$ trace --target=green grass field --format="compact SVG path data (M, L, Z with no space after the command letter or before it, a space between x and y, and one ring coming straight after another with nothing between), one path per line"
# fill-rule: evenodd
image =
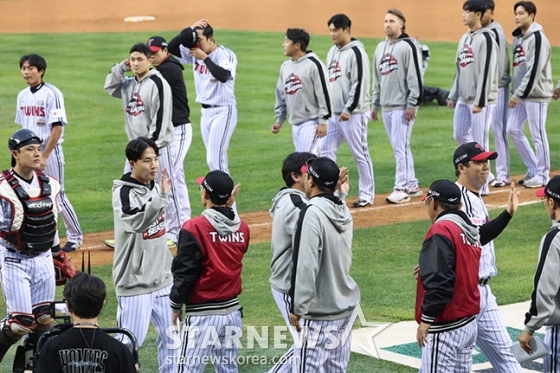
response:
M5 140L18 127L14 124L16 95L25 85L20 75L18 63L20 55L32 52L44 55L48 64L45 80L59 87L65 96L69 124L66 129L64 147L66 159L66 190L85 232L112 230L111 196L112 180L121 176L124 163L125 134L121 102L103 92L104 80L112 65L126 58L131 45L158 32L145 33L51 34L4 35L4 54L0 56L2 89L0 93L0 138ZM274 120L274 90L280 65L284 59L281 47L283 35L278 33L259 33L218 30L216 36L218 43L228 46L236 53L239 61L236 86L239 120L229 149L230 169L234 180L243 184L238 200L238 210L244 212L269 209L272 198L281 185L280 166L285 156L293 150L290 127L286 124L279 135L271 135L270 126ZM354 262L352 274L361 287L363 308L368 320L383 321L411 320L413 316L415 283L410 272L417 261L421 243L429 222L423 221L357 230L354 234ZM491 284L500 304L528 300L531 290L531 280L535 266L539 239L548 229L550 222L540 205L521 207L509 228L496 240L499 275ZM432 104L420 108L413 133L412 142L417 174L422 187L439 178L454 178L451 160L455 144L452 138L452 110ZM244 262L242 300L246 325L263 326L282 325L282 320L270 295L268 280L269 243L252 244ZM201 213L195 178L208 172L199 128L200 108L196 105L191 70L186 66L185 76L192 110L193 142L185 163L194 215ZM370 152L375 168L376 192L387 193L393 186L395 162L382 122L370 123L369 138ZM426 85L450 88L454 72L453 63L456 43L428 43L433 53L425 80ZM547 129L553 170L560 168L560 128L557 124L560 113L560 103L553 102L549 107ZM348 372L412 372L416 370L353 354ZM102 318L102 326L115 325L115 298L110 275L110 266L95 267L93 273L103 278L109 286L108 302ZM142 372L156 372L155 336L153 330L141 352ZM327 36L312 36L310 48L324 59L331 44ZM358 173L345 144L340 149L338 163L349 167L351 180L356 183ZM523 174L526 170L512 145L511 150L511 174ZM246 356L258 355L275 356L284 351L253 349L240 352ZM239 368L243 372L264 372L267 365L248 364ZM378 41L371 39L363 39L370 57ZM7 168L10 160L6 145L4 157L0 158L0 167ZM553 61L560 61L560 48L553 48ZM560 64L556 63L553 70L555 78L560 77ZM4 372L12 358L7 357L0 370ZM353 200L357 193L355 186L348 197ZM164 32L162 36L170 38L174 33Z

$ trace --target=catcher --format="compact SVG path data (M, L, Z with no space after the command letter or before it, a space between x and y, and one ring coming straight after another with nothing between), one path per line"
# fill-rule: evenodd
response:
M58 182L40 171L41 157L41 139L30 129L19 129L9 138L8 147L11 152L11 169L3 171L0 177L0 250L1 282L7 307L7 317L0 322L0 362L12 345L17 343L22 337L27 336L24 346L19 347L16 356L33 349L40 335L52 326L52 305L55 295L55 277L54 262L60 277L57 281L62 284L77 272L60 247L57 229L57 208L55 201L60 188Z

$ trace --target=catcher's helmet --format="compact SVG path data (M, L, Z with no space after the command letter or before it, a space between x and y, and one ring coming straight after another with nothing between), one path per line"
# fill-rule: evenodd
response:
M10 151L18 149L25 145L34 144L41 144L42 140L32 131L28 129L23 128L18 130L11 135L8 142L8 146Z

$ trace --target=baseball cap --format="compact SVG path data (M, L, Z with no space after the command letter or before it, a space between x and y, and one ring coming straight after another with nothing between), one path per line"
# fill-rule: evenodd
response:
M147 42L147 44L152 52L157 52L162 49L168 47L168 44L164 38L160 36L154 36L150 38L149 38Z
M560 202L560 176L555 176L549 180L545 187L537 189L536 194L537 197L548 197Z
M433 182L430 186L426 196L422 198L422 202L429 198L433 198L435 200L453 205L459 205L461 201L461 192L458 186L454 183L448 180L441 179Z
M475 142L471 142L460 145L456 150L453 157L454 161L454 165L457 170L459 164L464 164L471 160L474 161L493 160L498 157L498 153L490 151L491 152L486 151L479 143Z
M213 202L218 202L222 204L228 200L232 193L234 185L230 175L220 170L215 170L208 173L203 179L198 177L197 181L213 198Z
M340 168L338 166L334 161L328 158L324 157L315 158L309 159L301 169L302 174L303 173L307 172L313 179L317 184L325 187L333 191L334 190L339 179Z

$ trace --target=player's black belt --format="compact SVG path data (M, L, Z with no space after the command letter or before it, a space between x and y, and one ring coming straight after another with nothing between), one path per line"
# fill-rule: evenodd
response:
M491 278L492 277L485 277L487 278L483 278L479 279L479 285L487 285L489 282Z
M218 105L213 105L201 104L202 108L206 109L211 108L215 108L220 106Z

